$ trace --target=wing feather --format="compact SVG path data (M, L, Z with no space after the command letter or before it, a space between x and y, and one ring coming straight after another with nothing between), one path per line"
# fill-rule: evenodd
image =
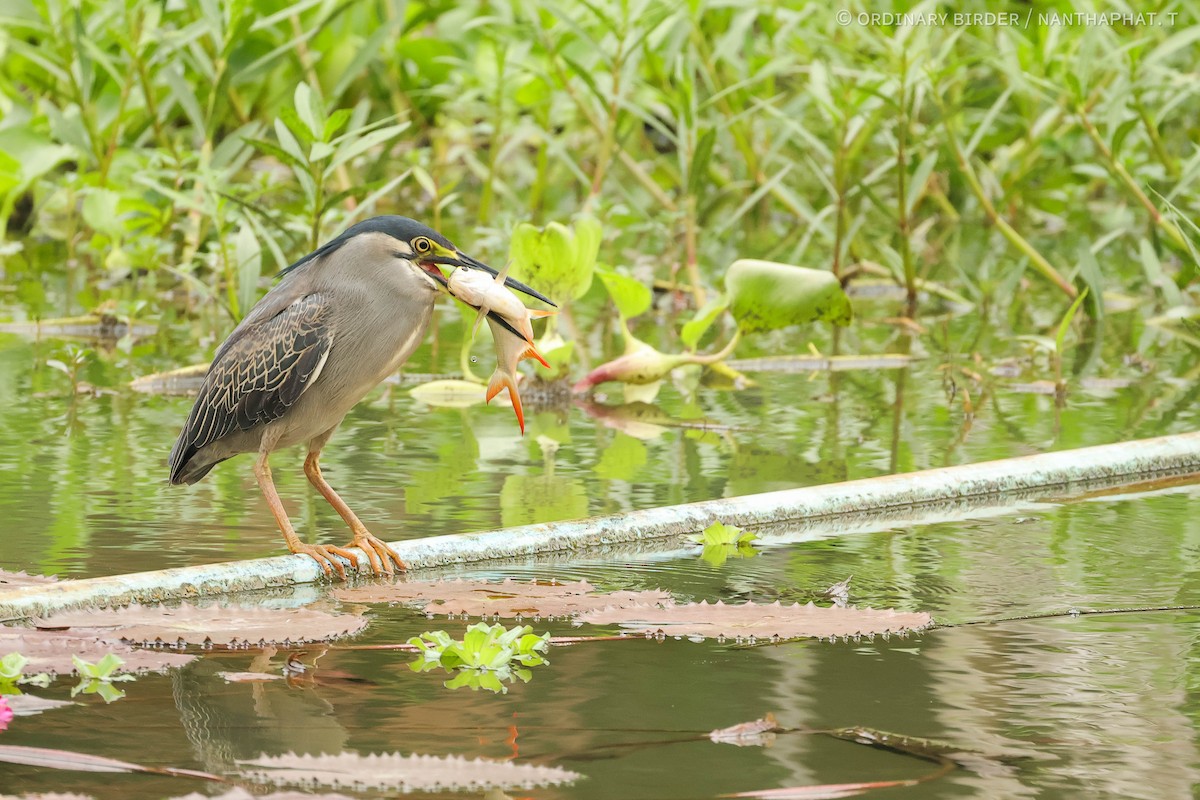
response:
M269 318L246 321L251 323L238 331L218 350L187 421L171 453L171 483L180 483L189 461L199 450L236 431L245 431L280 418L316 380L329 354L333 336L330 309L325 297L317 292L298 298Z

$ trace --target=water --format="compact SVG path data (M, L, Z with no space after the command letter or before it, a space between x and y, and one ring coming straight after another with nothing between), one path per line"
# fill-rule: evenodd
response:
M733 643L637 640L555 647L546 666L505 695L445 689L445 675L412 673L405 653L329 648L295 685L226 683L217 671L278 667L288 653L214 653L173 674L142 676L111 706L94 697L12 723L0 743L54 747L157 765L232 773L240 760L285 753L390 752L481 757L561 767L586 776L569 786L509 791L519 797L673 799L810 784L923 780L911 786L877 790L895 797L1181 797L1197 782L1197 611L1070 615L1068 611L1200 604L1198 490L1185 486L1154 494L1033 507L1011 515L782 543L765 542L756 556L712 567L687 546L473 567L457 574L488 577L586 579L604 588L666 588L683 600L804 602L849 575L852 604L929 611L945 627L905 637L740 647ZM1068 359L1073 389L1065 404L1009 386L1051 377L1041 359L1029 360L1002 321L951 317L931 336L911 339L889 326L858 323L835 342L814 331L823 352L906 352L926 356L907 370L759 376L760 386L738 392L693 388L694 375L664 388L653 406L619 407L619 390L596 402L530 412L523 440L508 407L434 408L410 399L406 386L379 389L351 414L322 459L329 479L378 535L394 539L494 528L842 480L1195 429L1193 352L1129 314L1111 315L1099 342ZM278 554L283 542L241 457L192 488L167 487L165 457L190 404L189 398L141 396L124 387L136 375L202 359L207 349L174 328L123 350L96 344L79 377L97 390L72 397L69 379L44 363L65 353L63 341L0 333L0 567L78 577ZM195 780L157 776L74 773L0 764L0 792L74 791L97 797L165 797L217 790ZM337 542L347 536L337 515L306 487L298 449L273 457L279 489L302 536ZM852 725L941 740L978 753L942 776L931 762L834 738L822 732ZM371 627L352 644L393 643L432 628L461 631L465 623L431 619L402 608L373 606ZM768 748L713 744L706 733L771 711L788 729ZM410 368L446 374L457 367L458 322L445 314L436 353L425 347ZM794 333L752 343L745 354L804 350ZM949 362L985 376L982 388L944 366ZM1020 375L995 378L989 369L1012 358ZM59 681L42 695L66 699L71 682ZM969 387L975 417L964 416L961 387ZM558 633L581 633L557 621L535 626ZM13 298L6 313L19 320L28 310ZM481 343L481 369L492 361Z

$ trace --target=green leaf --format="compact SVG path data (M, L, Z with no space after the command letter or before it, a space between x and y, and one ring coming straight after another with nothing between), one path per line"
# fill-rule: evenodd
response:
M120 195L115 191L107 189L91 189L84 199L82 206L82 212L85 222L94 230L104 234L115 240L120 239L124 231L119 212Z
M708 164L711 158L716 138L716 130L710 127L701 137L692 158L689 170L689 178L688 193L694 196L699 195L703 187L707 184L708 174Z
M297 165L304 166L307 162L305 156L299 142L293 133L282 119L277 118L274 125L276 134L281 148L287 153L291 155Z
M321 140L325 127L324 113L321 101L318 94L305 82L301 82L296 85L294 96L294 103L296 114L306 127L313 140Z
M1076 298L1060 322L1055 339L1055 352L1061 355L1063 351L1063 344L1071 323L1073 319L1089 293L1089 289L1085 287Z
M632 481L648 460L647 450L644 444L634 437L618 432L612 442L604 448L599 459L592 469L601 477L610 480Z
M321 138L325 142L329 142L347 122L352 114L352 110L343 108L335 110L325 122Z
M28 659L18 652L12 652L0 659L0 682L5 683L11 683L16 681L21 678L24 666L28 663Z
M680 338L683 344L690 350L695 350L704 335L714 322L729 307L729 300L727 296L722 294L707 301L705 305L699 309L690 321L684 324L680 332Z
M527 223L520 224L514 231L510 245L510 258L512 262L512 274L560 303L581 297L591 285L602 233L599 221L587 215L577 218L570 228L554 221L541 230Z
M700 534L689 536L689 540L708 546L749 544L758 538L756 534L746 531L739 527L717 521L710 525Z
M938 151L932 151L918 165L908 183L905 200L906 214L910 215L919 201L924 195L926 185L938 159Z
M248 225L242 225L234 236L234 255L236 264L238 317L245 316L258 299L258 282L262 273L262 250L255 231Z
M351 137L339 146L338 150L329 164L325 167L324 176L329 177L338 166L364 153L371 148L388 142L409 127L408 122L377 129L358 138Z
M728 270L725 281L731 312L744 333L771 330L818 321L827 321L844 327L853 319L851 305L837 278L830 272L765 261L744 259L735 262Z
M601 280L613 301L622 319L627 320L646 312L650 308L652 301L652 293L649 287L632 277L611 269L597 267L595 273Z

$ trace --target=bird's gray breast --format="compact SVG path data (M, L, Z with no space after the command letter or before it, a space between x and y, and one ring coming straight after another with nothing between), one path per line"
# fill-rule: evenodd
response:
M385 378L396 371L412 354L422 341L431 318L437 289L407 264L394 261L367 280L331 281L315 287L330 297L333 338L327 360L312 387L301 398L279 446L308 440L334 428L350 409Z

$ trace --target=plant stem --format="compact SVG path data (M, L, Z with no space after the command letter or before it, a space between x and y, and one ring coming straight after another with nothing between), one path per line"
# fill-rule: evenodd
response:
M1188 245L1182 233L1174 223L1162 214L1129 173L1122 163L1118 161L1091 121L1085 110L1081 107L1077 111L1080 121L1091 139L1109 170L1147 211L1153 221L1178 247L1186 252Z
M1076 288L1062 276L1044 256L1005 220L999 215L964 155L961 145L949 122L949 117L945 117L944 128L947 134L947 141L951 148L958 167L989 219L1012 245L1028 258L1036 270L1053 283L1072 299L1078 294Z

